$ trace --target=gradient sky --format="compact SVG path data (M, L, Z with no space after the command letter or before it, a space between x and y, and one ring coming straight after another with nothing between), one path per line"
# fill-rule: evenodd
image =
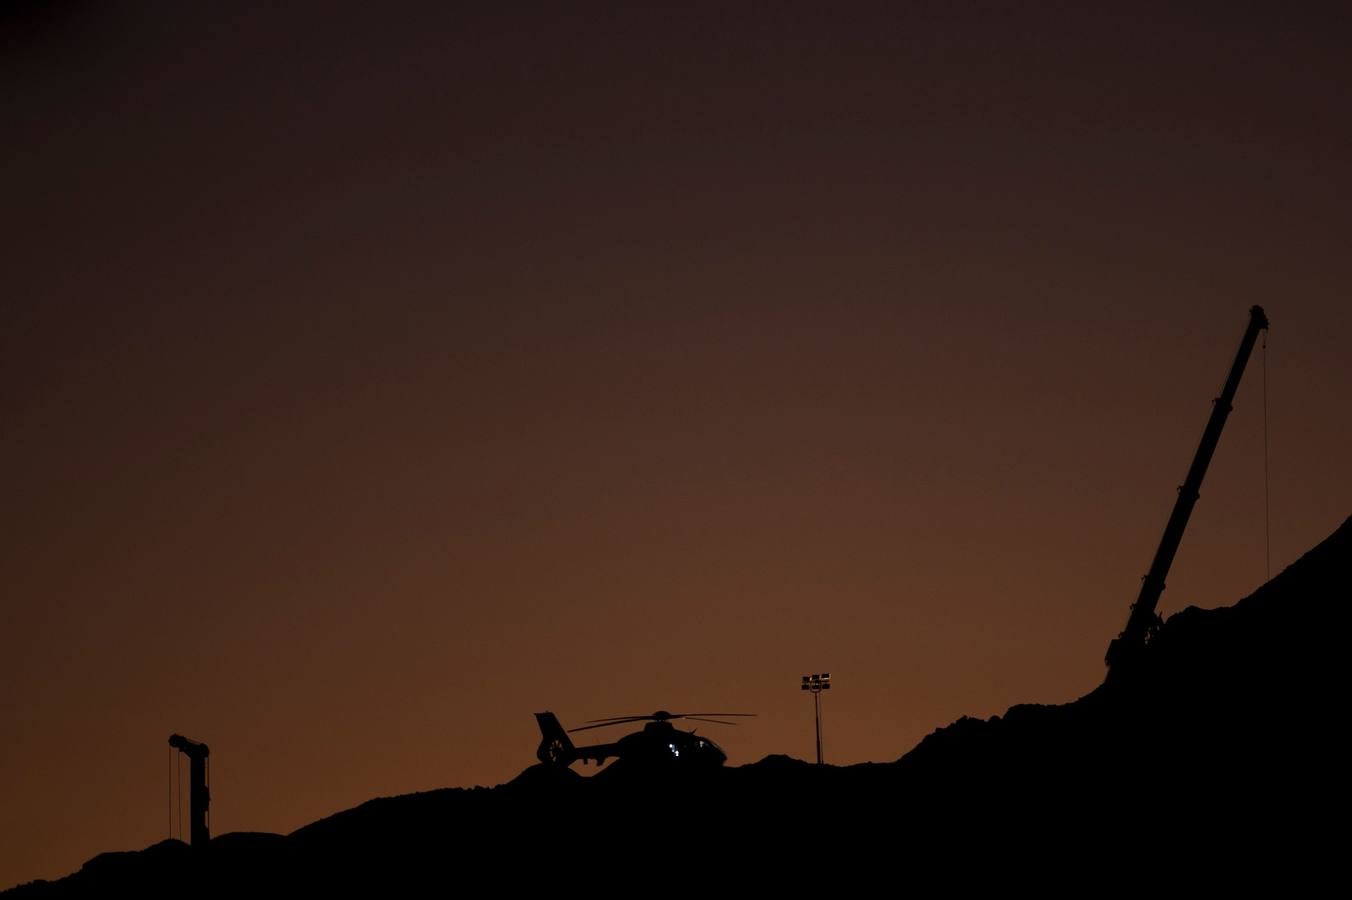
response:
M810 759L814 730L799 675L829 669L838 685L824 704L828 761L893 760L953 718L1078 697L1102 680L1104 649L1122 626L1254 302L1269 311L1272 569L1287 565L1352 513L1350 234L1352 27L1345 3L1247 13L1237 4L1120 4L874 4L516 4L512 13L440 3L189 4L166 2L17 3L0 17L4 263L0 270L0 504L0 886L67 873L98 851L144 847L169 833L167 735L177 730L212 744L213 830L288 830L375 796L505 781L535 760L535 710L552 709L565 722L665 708L757 711L739 728L704 726L740 765L777 751ZM1262 353L1250 366L1160 607L1229 604L1264 581Z

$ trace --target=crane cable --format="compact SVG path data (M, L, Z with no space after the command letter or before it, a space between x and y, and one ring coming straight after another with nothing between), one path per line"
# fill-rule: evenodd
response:
M1263 445L1265 504L1265 548L1266 580L1271 580L1270 497L1269 437L1268 416L1268 338L1267 329L1263 330Z

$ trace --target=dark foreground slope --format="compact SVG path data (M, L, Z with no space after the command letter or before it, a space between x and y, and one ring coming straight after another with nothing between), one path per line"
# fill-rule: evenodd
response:
M1342 855L1340 818L1346 798L1342 720L1347 608L1352 596L1352 525L1351 518L1334 535L1251 596L1226 609L1186 609L1170 618L1131 677L1063 706L1018 706L990 720L963 719L934 733L895 763L819 768L781 756L697 776L646 776L615 764L593 777L537 766L498 788L450 789L371 801L286 835L226 834L199 853L171 840L137 853L103 854L61 882L25 885L14 896L310 894L323 890L452 891L483 885L571 890L586 883L609 895L640 884L669 886L716 873L745 885L803 888L818 880L853 894L861 884L936 875L955 885L974 880L1038 881L1091 870L1102 880L1167 870L1211 882L1277 873L1288 887L1331 869Z

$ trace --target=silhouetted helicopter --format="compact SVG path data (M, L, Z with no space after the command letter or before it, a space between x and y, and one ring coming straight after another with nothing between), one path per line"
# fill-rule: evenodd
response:
M625 736L612 743L576 747L552 712L535 713L543 737L536 754L540 762L566 766L579 759L585 763L594 759L599 766L612 757L643 765L677 765L695 767L715 767L723 764L727 757L720 747L708 738L674 728L669 720L682 719L728 725L739 724L710 717L748 717L756 714L738 713L676 713L660 710L648 715L623 716L588 721L584 726L569 730L575 732L635 722L646 722L642 730Z

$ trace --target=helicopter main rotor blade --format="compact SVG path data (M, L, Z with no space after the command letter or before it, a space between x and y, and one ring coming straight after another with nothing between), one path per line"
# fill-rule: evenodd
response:
M613 717L591 720L583 720L587 724L593 724L616 723L649 720L655 717L652 715L631 715L629 716L623 716Z
M612 722L602 722L597 724L587 725L567 730L569 734L572 733L606 727L609 727L622 724L626 724L627 720Z
M706 722L734 726L741 724L739 723L731 722L715 719L696 716L684 716L683 718L693 721Z
M675 719L688 719L712 721L721 724L733 725L738 723L720 722L710 717L718 716L727 717L753 717L758 714L744 713L706 713L702 712L692 713L671 713L664 711L659 711L653 714L621 716L590 720L585 720L584 726L567 730L569 733L614 725L646 721L669 721Z

